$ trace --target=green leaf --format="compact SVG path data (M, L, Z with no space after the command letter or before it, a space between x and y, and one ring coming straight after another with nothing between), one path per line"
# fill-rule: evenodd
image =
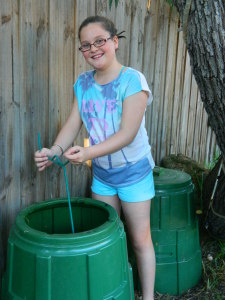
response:
M109 7L111 11L113 0L109 0ZM119 1L119 0L115 0L115 5L117 8Z
M109 0L109 5L110 11L112 6L112 1L114 0Z
M172 9L174 4L173 1L174 0L163 0L166 2L171 6Z

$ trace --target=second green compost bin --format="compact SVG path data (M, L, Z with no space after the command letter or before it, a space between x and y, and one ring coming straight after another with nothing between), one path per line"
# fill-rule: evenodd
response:
M162 168L156 168L154 174L154 178L156 194L152 202L151 211L151 226L152 238L154 245L156 256L156 269L155 290L161 293L176 294L180 294L197 284L201 276L201 253L199 241L198 221L195 213L194 194L194 188L190 175L184 172Z
M199 241L198 221L195 213L194 194L194 188L190 175L180 171L156 167L154 170L155 196L151 203L151 212L150 214L152 239L156 256L156 266L155 291L162 294L179 295L196 285L201 277L201 251ZM130 260L133 266L135 288L140 288L140 283L138 278L136 264L132 250L128 242L129 256Z

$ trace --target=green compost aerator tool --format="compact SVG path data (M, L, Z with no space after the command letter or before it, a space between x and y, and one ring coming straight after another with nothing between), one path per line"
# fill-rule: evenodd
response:
M60 159L58 155L54 155L51 159L50 156L48 159L54 163L62 168L63 168L65 181L67 194L69 208L71 224L72 229L72 233L75 233L74 226L72 211L71 204L70 196L69 192L69 188L67 175L65 166L69 163L68 159L67 161L63 163ZM38 131L38 139L39 151L41 151L41 145L40 134Z

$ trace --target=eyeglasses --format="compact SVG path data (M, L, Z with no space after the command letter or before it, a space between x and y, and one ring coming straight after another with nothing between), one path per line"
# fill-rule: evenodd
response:
M85 52L91 50L91 46L93 45L97 48L101 47L110 39L112 38L110 37L108 38L99 38L93 43L85 43L80 46L79 49L81 52Z

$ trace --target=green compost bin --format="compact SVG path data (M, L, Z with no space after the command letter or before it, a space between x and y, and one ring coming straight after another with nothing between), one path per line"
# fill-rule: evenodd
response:
M15 223L11 229L8 241L7 266L2 283L2 299L7 300L77 300L134 300L132 270L128 262L126 243L126 237L123 226L115 210L107 204L90 199L72 198L71 202L74 221L75 234L71 233L70 217L67 199L57 199L34 204L22 210L16 218Z
M199 240L198 221L195 213L194 192L194 187L190 175L184 172L175 170L156 167L154 174L155 191L156 193L151 206L151 231L156 257L156 267L155 290L162 294L179 295L196 285L201 277L201 252Z
M195 213L194 194L194 187L190 175L180 171L156 167L154 170L155 196L151 203L151 211L150 215L152 239L156 256L156 267L155 290L161 294L179 295L196 285L201 277L201 251L199 241L198 221ZM135 289L141 289L137 271L136 261L129 240L128 241L129 259L133 268Z

